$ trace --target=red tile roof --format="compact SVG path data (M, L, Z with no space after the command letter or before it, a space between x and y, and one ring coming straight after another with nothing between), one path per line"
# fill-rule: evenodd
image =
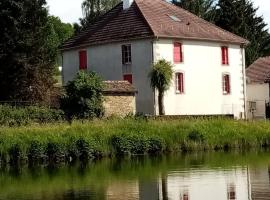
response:
M260 58L257 60L251 65L247 68L246 73L248 80L249 83L261 83L270 82L270 57L262 57L264 58Z
M138 39L155 37L187 39L213 41L240 44L247 44L248 41L240 37L222 29L208 22L185 10L163 0L135 0L131 7L127 10L123 10L123 3L119 4L106 14L99 20L82 33L70 39L62 46L62 50L73 48L77 48L97 44L131 40L132 39Z

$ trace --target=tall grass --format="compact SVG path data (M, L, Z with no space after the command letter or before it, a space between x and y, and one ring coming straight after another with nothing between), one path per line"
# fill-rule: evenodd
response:
M122 155L155 154L166 152L175 152L201 150L227 150L235 148L242 149L268 147L270 146L270 122L261 121L257 122L233 121L235 120L221 119L192 119L170 120L118 119L99 120L82 122L76 121L71 124L65 123L26 126L22 127L0 127L0 157L1 163L34 162L70 162L78 159L85 160L109 156Z

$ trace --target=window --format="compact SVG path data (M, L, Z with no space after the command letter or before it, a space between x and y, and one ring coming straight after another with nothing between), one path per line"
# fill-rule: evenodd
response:
M230 82L230 75L226 74L224 74L223 77L223 94L226 95L227 95L231 93Z
M224 46L222 48L221 46L222 54L222 64L225 65L229 65L229 58L228 47Z
M79 54L79 66L80 70L84 70L87 69L87 51L83 50L84 51L80 51Z
M175 78L176 82L176 93L183 94L184 92L184 74L182 73L176 73L176 80Z
M132 63L131 52L131 45L122 45L122 64L127 65L125 64L130 64Z
M174 63L179 63L183 62L183 55L182 48L182 44L180 43L175 42L174 45Z
M132 74L126 74L126 76L125 74L123 78L126 82L127 81L132 84L133 83L133 79Z
M172 20L177 22L181 22L181 20L177 17L173 15L169 15L169 16Z

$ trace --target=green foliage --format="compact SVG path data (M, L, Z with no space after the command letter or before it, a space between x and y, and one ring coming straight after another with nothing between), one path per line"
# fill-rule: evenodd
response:
M6 105L0 105L0 126L18 126L27 125L31 123L47 123L51 122L60 121L63 119L64 113L60 110L50 109L45 107L41 107L33 106L22 108L18 107L14 107Z
M183 9L187 10L200 17L208 21L213 22L215 21L216 17L215 5L216 5L215 0L172 0L172 3L183 8Z
M32 162L38 161L49 162L70 162L74 160L85 160L107 156L124 155L153 154L171 152L178 152L208 150L222 150L239 149L243 150L253 148L270 147L270 122L261 121L255 122L236 121L228 119L206 119L158 120L138 120L129 118L129 119L96 120L85 123L76 121L71 124L52 124L21 127L14 128L0 127L0 163L5 162L18 162L28 160Z
M159 99L158 97L159 105L159 113L160 115L164 115L165 114L164 109L163 100L165 91L168 90L171 84L173 76L173 68L172 64L164 59L162 59L155 63L150 73L149 74L151 86L153 89L157 89L159 93Z
M69 82L66 87L66 96L62 100L62 107L66 114L69 118L88 119L99 117L102 117L103 113L103 109L102 94L103 84L102 80L96 73L92 72L79 72L74 80Z
M50 92L53 88L55 81L53 77L55 69L54 65L56 60L56 49L51 46L54 42L51 36L52 30L48 23L48 13L45 0L9 0L0 2L0 15L1 19L0 26L0 92L1 90L0 100L4 101L11 100L38 101L47 102Z

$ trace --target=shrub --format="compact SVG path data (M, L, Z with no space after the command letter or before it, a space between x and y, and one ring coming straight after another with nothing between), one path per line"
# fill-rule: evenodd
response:
M5 126L13 126L26 125L32 123L48 123L62 120L64 115L63 111L54 109L52 109L45 107L32 106L26 107L15 107L7 105L0 105L0 125Z
M62 98L61 103L61 107L65 112L68 118L86 119L100 117L103 115L103 111L102 94L103 85L102 80L96 73L92 72L79 72L74 80L69 82L66 87L66 95Z

